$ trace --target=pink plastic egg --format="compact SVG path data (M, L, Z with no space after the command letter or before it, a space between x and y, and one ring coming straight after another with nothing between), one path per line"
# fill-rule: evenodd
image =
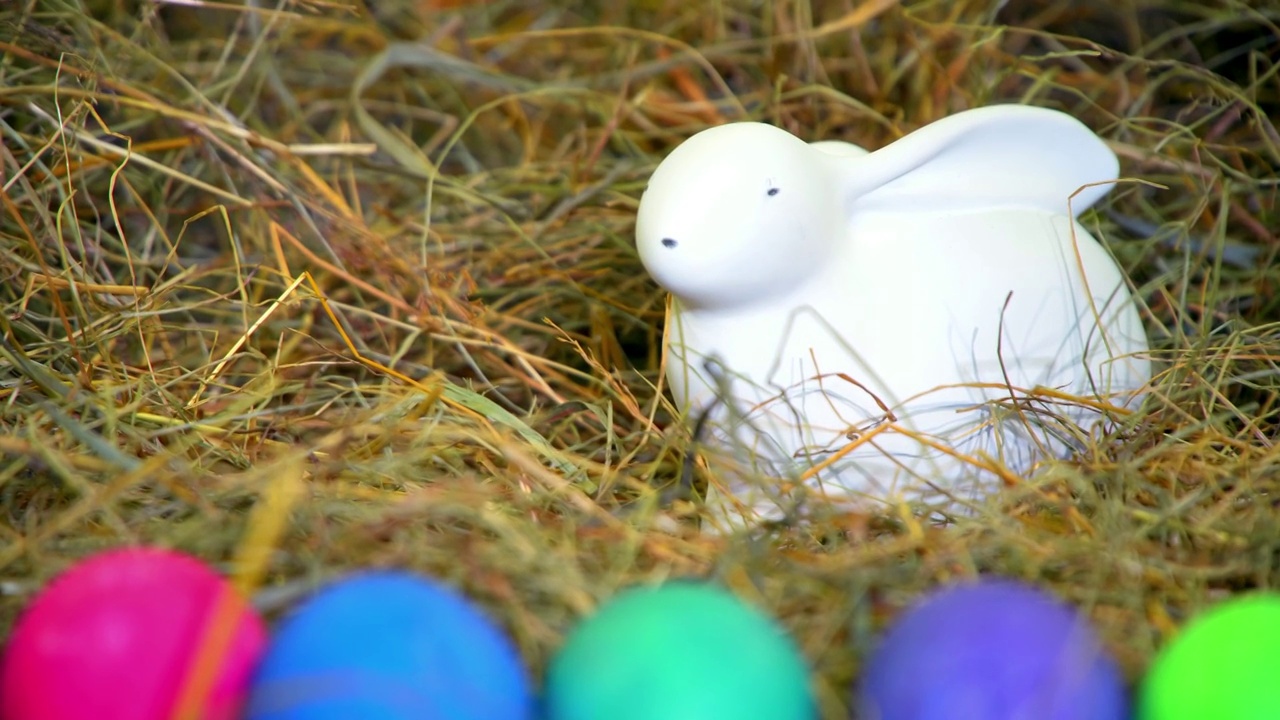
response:
M170 720L194 686L207 689L195 715L203 720L230 720L239 714L251 675L267 638L261 619L227 581L198 559L163 549L130 548L106 552L82 561L58 577L26 608L14 627L0 667L0 719L5 720Z

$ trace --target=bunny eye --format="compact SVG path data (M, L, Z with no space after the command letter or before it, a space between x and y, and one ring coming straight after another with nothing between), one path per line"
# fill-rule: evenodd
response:
M767 194L769 196L776 196L780 192L780 188L774 187L768 189Z

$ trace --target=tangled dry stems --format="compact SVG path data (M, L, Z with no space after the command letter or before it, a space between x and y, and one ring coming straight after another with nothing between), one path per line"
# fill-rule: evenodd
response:
M501 620L538 672L569 626L621 586L685 575L713 576L778 616L812 660L826 717L843 717L848 685L882 625L927 587L984 572L1027 579L1085 607L1132 676L1185 618L1227 594L1275 585L1280 545L1276 505L1277 201L1280 6L1270 2L1027 3L937 2L596 3L552 8L536 3L281 3L274 6L87 0L26 0L0 8L0 299L0 620L6 628L31 593L67 563L103 547L146 542L181 548L219 565L274 613L316 583L354 567L418 568L460 586ZM1021 102L1067 109L1097 130L1121 156L1126 178L1086 220L1132 275L1161 367L1144 410L1033 482L1016 482L969 517L940 527L903 506L869 514L820 513L808 523L718 539L696 531L697 506L677 492L691 435L660 391L662 296L641 270L630 239L636 201L648 173L669 148L706 125L751 117L776 123L806 138L841 138L874 148L936 118L990 102Z

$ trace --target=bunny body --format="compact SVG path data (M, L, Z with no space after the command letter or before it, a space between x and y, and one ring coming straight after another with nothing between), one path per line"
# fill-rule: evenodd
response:
M843 143L806 143L768 124L738 123L705 130L679 147L655 170L637 218L637 248L650 275L673 295L667 331L669 385L680 409L701 410L718 396L710 360L728 384L729 398L714 414L714 443L733 450L748 466L726 474L735 500L765 516L777 516L786 505L779 486L750 483L751 475L796 476L868 432L875 436L810 477L808 484L831 494L894 500L909 492L941 490L960 498L972 497L997 476L934 445L976 458L987 456L1020 475L1046 455L1062 455L1073 445L1060 420L1087 425L1094 412L1078 406L1034 400L1019 412L993 404L1044 387L1124 405L1150 377L1146 337L1120 271L1103 247L1072 218L1103 195L1107 185L1080 190L1068 211L1068 199L1083 185L1114 180L1118 169L1115 157L1098 138L1070 116L1034 107L998 106L961 113L930 125L872 154Z

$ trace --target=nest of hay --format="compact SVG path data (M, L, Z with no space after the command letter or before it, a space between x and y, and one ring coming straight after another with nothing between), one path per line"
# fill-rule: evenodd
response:
M394 566L426 571L464 589L509 629L536 674L573 623L623 586L685 576L715 577L781 619L812 662L825 717L845 717L849 684L883 624L926 588L985 572L1028 580L1084 607L1132 677L1183 619L1227 594L1275 585L1280 564L1277 295L1280 56L1276 1L1008 2L731 2L710 6L664 0L551 8L532 2L467 3L447 0L258 4L113 0L27 0L0 8L0 634L41 584L72 561L105 547L144 542L183 549L218 565L273 613L317 583L355 567ZM661 390L663 295L641 269L632 241L634 210L649 171L678 142L706 126L739 119L765 119L808 139L846 139L873 148L954 111L1000 101L1068 110L1098 132L1122 158L1124 181L1085 220L1133 278L1160 369L1145 407L1080 455L993 497L972 516L938 526L904 506L878 514L831 514L722 538L698 531L698 504L680 489L692 433Z

